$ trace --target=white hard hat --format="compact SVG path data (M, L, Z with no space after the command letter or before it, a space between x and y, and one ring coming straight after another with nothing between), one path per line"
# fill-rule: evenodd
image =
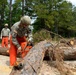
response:
M8 26L7 22L4 26Z
M21 23L25 24L26 23L28 25L32 24L31 23L31 18L28 16L23 16L22 18L21 16L21 21L20 19Z

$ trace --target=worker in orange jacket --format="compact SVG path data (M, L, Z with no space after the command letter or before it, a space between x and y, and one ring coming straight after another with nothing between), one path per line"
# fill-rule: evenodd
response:
M20 52L21 52L21 56L23 59L25 55L26 57L26 55L32 47L31 45L27 45L31 42L32 42L32 36L30 36L32 33L29 27L30 23L31 25L31 20L29 16L25 16L21 17L20 21L15 23L11 28L11 32L10 45L10 51L9 49L10 57L10 66L14 66L17 61L17 53ZM27 36L24 35L27 34ZM28 41L27 39L28 37ZM25 48L27 49L24 49Z
M8 42L10 39L10 28L9 30L8 25L7 22L4 26L6 27L2 29L1 32L1 36L2 42L1 46L4 47L8 48Z

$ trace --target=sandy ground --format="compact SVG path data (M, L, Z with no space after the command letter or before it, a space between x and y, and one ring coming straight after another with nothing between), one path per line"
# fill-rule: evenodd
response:
M40 74L38 75L60 75L60 73L56 67L55 69L55 67L52 63L50 64L46 63L49 61L43 61L42 68L41 66ZM9 56L6 56L0 55L0 75L9 75L12 69L9 68ZM76 60L75 62L74 60L72 66L75 64L76 64ZM75 71L73 75L76 75L76 73ZM67 63L68 65L69 60Z
M8 56L4 56L0 55L0 75L9 75L11 71L11 69L9 67L9 57Z

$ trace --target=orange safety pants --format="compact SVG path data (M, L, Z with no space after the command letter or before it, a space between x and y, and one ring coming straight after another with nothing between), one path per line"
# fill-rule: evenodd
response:
M10 65L13 66L14 66L15 62L16 64L17 58L17 47L13 44L12 40L12 36L10 39L10 51L9 49L10 57ZM27 47L26 48L25 51L21 52L22 59L24 56L26 56L26 55L32 47L32 46L27 46L27 41L26 43L25 40L26 42L26 38L24 37L17 37L17 40L22 48L23 49L24 49L26 45Z
M2 39L2 45L1 43L2 47L4 47L8 48L8 36L3 36Z

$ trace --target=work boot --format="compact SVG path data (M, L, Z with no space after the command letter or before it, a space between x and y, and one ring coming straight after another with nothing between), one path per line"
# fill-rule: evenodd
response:
M20 70L23 69L24 65L21 63L17 64L19 65L14 66L15 71L16 70Z
M22 63L20 62L22 61L16 61L15 66L14 64L14 69L17 70L21 70L23 68L24 64Z

